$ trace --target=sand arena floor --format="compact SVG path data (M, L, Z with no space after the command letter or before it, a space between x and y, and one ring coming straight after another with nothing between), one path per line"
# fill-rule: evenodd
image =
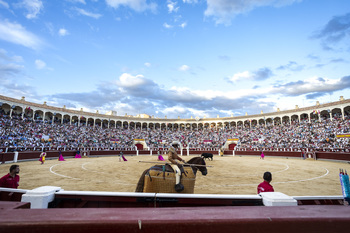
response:
M203 176L198 172L195 187L195 193L200 194L256 194L256 187L262 180L262 176L265 171L271 171L273 177L272 184L275 190L291 196L297 196L342 195L339 179L339 168L343 168L350 172L350 164L346 162L335 162L268 157L262 160L258 157L247 156L223 157L215 156L213 161L206 160L206 164L214 167L208 167L208 176ZM143 171L153 165L152 163L143 163L138 161L149 161L157 163L157 156L127 156L128 162L119 162L119 156L99 157L83 158L79 159L69 158L65 161L51 160L46 160L45 164L41 165L39 161L17 162L20 166L20 189L32 189L42 186L58 186L65 190L70 191L76 190L83 191L102 191L125 192L134 192L139 178ZM1 164L0 171L1 176L7 174L11 164ZM189 160L193 156L183 156L184 160Z

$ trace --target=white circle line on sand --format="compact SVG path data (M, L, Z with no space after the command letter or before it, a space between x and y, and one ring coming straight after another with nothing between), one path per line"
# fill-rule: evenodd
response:
M58 176L59 176L71 179L80 180L81 180L81 179L68 176L64 175L58 173L53 171L53 168L59 165L63 165L61 164L56 164L50 167L50 172ZM68 163L70 162L65 162Z
M85 163L84 163L81 165L82 169L87 170L89 169L85 168L85 164L88 164L92 162L87 162Z
M292 181L278 182L274 182L274 184L290 183L302 182L307 181L318 179L319 179L328 175L329 174L329 170L325 168L324 168L326 171L326 173L320 176L307 179Z
M282 170L274 172L271 173L274 174L278 173L283 172L289 169L289 165L288 164L280 163L278 164L282 164L286 166L286 168Z
M92 162L85 162L87 163L83 163L81 166L81 168L87 171L92 171L88 169L84 166L90 163Z
M313 177L308 179L297 180L291 181L277 182L272 183L274 184L279 184L288 183L292 183L303 182L312 180L319 179L328 175L329 174L329 170L325 168L324 168L326 171L327 172L322 175L317 177ZM257 186L257 184L253 183L255 184L241 184L225 185L211 185L209 186L222 187L231 187L248 186ZM210 185L200 185L201 187L208 186Z

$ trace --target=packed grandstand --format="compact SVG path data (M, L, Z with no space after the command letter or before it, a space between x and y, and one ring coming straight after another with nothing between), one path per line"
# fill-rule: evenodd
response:
M9 150L28 151L46 148L53 150L70 150L88 148L101 148L105 150L114 150L135 149L134 139L142 139L149 150L167 149L171 142L179 142L182 148L214 150L219 150L223 148L227 140L236 139L237 143L236 149L272 150L276 148L286 148L291 149L320 151L350 152L350 113L348 105L340 111L328 112L330 114L316 114L317 118L300 117L284 121L263 121L265 122L246 120L243 124L212 126L208 124L199 125L195 128L168 127L162 128L150 127L141 129L141 125L111 125L105 121L101 121L99 126L86 121L81 123L68 120L61 120L54 116L49 118L39 112L29 111L30 106L15 112L16 106L2 103L0 107L0 147Z
M196 155L212 150L213 154L224 148L225 155L256 156L262 151L269 156L284 156L292 158L304 156L306 166L313 164L312 159L322 159L349 162L350 116L350 101L344 100L334 103L305 108L251 116L211 119L148 119L132 118L89 113L58 108L0 97L0 153L0 161L5 169L8 163L37 159L45 149L48 157L54 158L50 167L28 163L36 174L39 167L46 173L32 179L36 185L39 178L50 176L47 172L60 164L77 166L81 159L65 163L55 160L63 154L67 158L75 156L79 150L88 156L115 156L122 152L127 155L138 155L139 149L134 141L144 141L148 155L153 155L152 150L166 151L172 142L178 142L183 149L187 148L187 155ZM114 231L118 229L124 232L151 232L169 227L178 226L188 231L213 232L220 228L225 231L256 232L297 232L305 228L310 231L334 232L335 225L341 230L346 229L349 222L349 210L345 195L327 196L289 196L280 192L267 192L255 195L213 194L104 192L100 191L68 191L44 179L51 186L42 186L31 190L0 188L1 209L6 210L1 217L0 229L6 232L28 231L37 232L42 230L73 232L82 231L87 232ZM98 178L102 175L111 180L110 176L91 169L92 179L79 179L65 175L61 178L54 177L62 182L75 184L83 180L99 187L107 185ZM112 163L117 169L113 170L112 179L117 186L130 170L132 162L127 163ZM220 178L229 179L230 184L235 182L230 178L235 177L245 182L255 175L246 175L230 168L227 173L233 172L234 176L218 176L223 172L210 173L216 183L220 183ZM295 188L295 175L299 170L294 170L289 173L293 189L303 192L303 188L299 189ZM331 187L323 180L317 190ZM305 187L314 182L314 178L307 178L299 181L308 182ZM173 221L174 214L184 217L179 221ZM156 162L156 157L149 156L147 161ZM325 167L326 173L338 177L337 171L331 174ZM231 149L227 142L234 142L236 146ZM83 164L89 164L91 160L82 159ZM73 172L81 173L82 165ZM244 184L234 184L233 190ZM189 229L189 221L198 220L193 223ZM121 172L124 176L116 176L117 171ZM224 162L232 158L220 158ZM90 181L97 178L98 184ZM29 212L28 208L37 209ZM33 174L26 172L28 177ZM266 160L268 167L270 162Z

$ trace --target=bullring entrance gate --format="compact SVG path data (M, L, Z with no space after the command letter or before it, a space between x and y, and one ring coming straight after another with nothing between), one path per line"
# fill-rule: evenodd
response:
M134 139L133 144L136 146L137 150L142 150L145 149L143 148L148 149L148 145L146 144L145 139Z
M231 139L227 139L227 140L224 145L223 148L226 149L230 150L234 150L235 146L238 144L239 140L238 138L233 138Z

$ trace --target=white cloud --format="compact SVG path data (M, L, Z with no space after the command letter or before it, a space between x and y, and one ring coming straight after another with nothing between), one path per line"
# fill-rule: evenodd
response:
M231 78L229 78L230 81L235 82L246 79L248 79L252 77L252 75L249 71L246 71L238 73L234 74Z
M330 93L328 91L347 90L350 85L350 75L339 79L332 80L314 77L304 81L300 80L295 82L285 83L278 86L267 86L255 88L251 88L226 91L218 89L214 90L196 90L186 87L176 87L166 88L157 84L141 75L133 75L125 73L120 76L118 81L113 86L109 83L102 85L95 91L88 93L56 94L52 97L68 101L76 102L78 105L82 105L95 108L96 106L103 108L113 106L119 109L118 112L124 112L130 115L136 115L141 112L145 113L149 112L167 116L169 118L186 117L197 116L216 117L219 112L220 117L247 112L250 114L256 114L262 110L266 113L271 111L277 106L287 106L284 102L286 98L293 96L297 97L307 95L309 96L317 94L319 90L324 93ZM103 102L104 106L100 107Z
M151 67L151 63L147 62L143 64L147 67Z
M180 27L185 28L187 25L187 23L185 22L181 24Z
M8 21L7 20L3 21L0 20L0 39L13 43L22 45L23 46L34 49L38 49L42 44L42 41L35 35L28 31L21 25L16 23L12 23Z
M126 73L124 73L119 77L119 81L118 84L122 87L131 87L143 85L146 81L143 75L138 75L134 76L130 74Z
M193 90L189 88L185 87L174 87L174 86L170 88L170 90L176 92L178 96L177 98L179 98L181 95L181 98L186 99L187 97L190 101L190 99L199 98L203 100L209 100L217 97L218 96L222 96L225 94L219 91L207 90Z
M183 65L179 67L179 70L182 71L186 71L190 70L190 67L187 65Z
M118 8L121 6L128 7L136 11L141 12L147 10L155 11L157 7L157 5L156 3L152 3L148 4L146 0L106 0L106 4L109 6L117 9Z
M163 26L168 29L172 28L173 26L166 23L164 23Z
M334 79L322 78L315 76L308 79L302 81L292 82L272 87L272 93L280 93L287 96L295 96L305 94L313 95L311 94L315 93L319 95L326 92L327 93L331 91L341 90L349 87L350 80L350 76L347 76L340 79Z
M2 6L8 9L9 7L8 3L3 1L4 0L0 0L0 6Z
M245 13L250 11L258 7L267 6L279 7L297 2L303 1L301 0L207 0L207 8L205 12L205 16L209 17L213 17L217 24L230 24L231 20L237 15Z
M11 63L7 64L1 64L0 62L0 81L7 80L4 78L8 75L16 74L21 72L24 68L24 66L16 64Z
M86 4L85 0L67 0L74 3L77 3Z
M53 24L49 22L46 22L45 25L50 34L53 36L55 35L55 32Z
M46 63L44 61L40 60L35 60L35 64L36 68L40 70L45 68L46 67Z
M14 56L12 57L13 61L18 62L23 62L24 61L22 56Z
M176 116L174 115L180 116L188 111L189 110L185 108L180 106L175 106L167 108L166 108L161 111L167 115L169 115ZM173 118L175 118L174 116Z
M178 11L179 7L176 7L177 3L178 2L173 2L168 0L167 3L168 11L169 13L176 12Z
M22 2L17 5L24 8L28 11L28 15L27 13L26 18L30 19L37 18L37 16L43 8L44 7L42 1L40 0L22 0Z
M269 68L263 67L265 68L261 68L252 72L246 71L234 74L229 80L232 82L235 82L248 79L259 81L267 79L273 75L271 70Z
M66 29L62 28L58 30L60 31L58 32L60 36L65 36L69 35L69 33Z
M188 4L194 3L198 3L198 0L183 0L184 3L190 3Z
M0 59L5 60L3 61L18 62L23 62L23 58L20 56L15 56L11 57L7 55L7 51L3 49L0 49Z
M97 19L101 17L102 15L100 14L92 13L80 8L75 8L77 12L81 15L82 15L90 17Z

